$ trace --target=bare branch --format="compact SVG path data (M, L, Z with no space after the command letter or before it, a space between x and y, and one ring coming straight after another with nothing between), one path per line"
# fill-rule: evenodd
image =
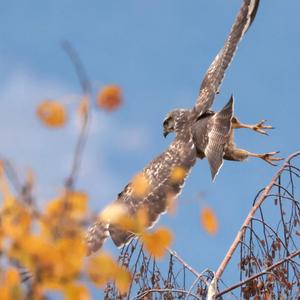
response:
M195 280L188 291L187 296L186 294L185 300L187 300L192 291L194 287L197 283L199 280L203 280L208 287L208 282L206 280L203 276L203 274L211 270L207 269L205 269Z
M92 88L85 69L81 60L77 52L68 40L63 40L61 44L63 48L66 52L71 60L75 68L75 70L82 88L84 94L91 94Z
M281 167L276 173L269 184L268 184L255 202L244 222L236 236L225 257L217 270L215 274L214 281L218 282L232 257L237 247L242 240L244 236L246 229L250 223L254 216L254 215L268 196L271 189L275 184L279 177L285 169L285 168L289 166L290 161L296 156L300 155L300 151L296 152L289 156ZM216 295L215 296L211 299L215 299Z
M91 85L82 62L77 52L68 41L63 41L62 46L70 58L74 66L80 83L83 91L85 101L87 101L86 106L86 110L83 116L83 118L79 136L76 145L70 174L67 178L65 184L66 189L70 190L74 189L74 185L77 178L82 158L83 153L87 138L90 120L90 99L92 92Z
M134 300L145 299L146 296L152 293L177 293L188 294L188 296L192 296L195 299L199 299L199 300L203 299L199 297L192 293L185 291L187 290L179 289L149 289L139 295L138 295L135 297L131 298L131 300Z
M274 269L275 268L298 255L300 255L300 250L298 250L281 260L275 263L261 272L250 277L238 283L233 285L226 289L221 292L217 293L215 297L219 297L241 286L247 283L268 273Z
M206 284L206 282L204 278L203 279L203 274L198 272L183 260L174 250L170 249L168 249L169 254L175 257L184 267L194 274L197 278L197 279L201 279L205 281Z

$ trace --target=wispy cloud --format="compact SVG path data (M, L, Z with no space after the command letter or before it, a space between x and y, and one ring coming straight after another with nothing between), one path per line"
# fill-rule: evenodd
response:
M47 129L38 121L35 115L35 109L39 102L46 98L62 99L68 105L66 95L71 95L72 91L68 86L52 80L40 79L28 70L15 70L6 80L0 84L0 153L21 167L19 170L22 174L26 168L32 168L37 176L37 182L36 195L43 201L52 197L57 193L69 171L79 128L74 105L69 105L71 109L69 121L65 128L54 130ZM110 170L110 166L106 159L107 154L113 149L124 152L143 151L147 145L147 130L140 127L113 121L109 114L94 112L91 125L87 147L85 151L80 174L79 186L89 192L93 202L92 206L99 207L112 200L121 188L119 174L113 174Z

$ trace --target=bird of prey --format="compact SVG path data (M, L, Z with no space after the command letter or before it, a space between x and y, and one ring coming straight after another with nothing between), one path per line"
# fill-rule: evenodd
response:
M276 153L256 154L235 148L233 141L233 128L249 127L264 134L263 129L271 128L261 123L254 126L241 124L233 115L233 97L220 112L215 113L210 108L218 91L225 72L234 54L239 42L253 21L258 8L259 0L244 0L236 20L224 45L209 68L201 85L199 96L194 107L190 109L177 109L168 113L163 125L165 137L170 132L175 132L175 138L166 151L154 159L145 167L141 173L148 183L149 187L146 193L138 196L134 191L133 182L130 182L118 196L114 203L119 204L126 208L126 213L130 216L134 216L141 206L147 211L148 217L147 227L151 227L168 207L167 199L170 194L176 198L180 193L186 178L197 159L207 157L214 177L222 164L223 159L241 160L248 156L256 156L270 162L277 159L271 156ZM119 247L127 243L134 237L133 233L126 231L115 224L98 220L88 230L87 236L88 254L94 252L100 248L106 238L110 236L115 244ZM175 167L184 170L184 175L179 180L173 181L171 174Z
M245 124L241 123L234 115L233 105L234 103L232 95L229 101L222 110L216 113L210 109L214 101L216 94L218 94L225 72L231 61L237 48L238 43L249 28L255 17L259 4L259 0L245 0L227 39L223 47L219 52L209 67L200 86L200 91L195 106L190 110L192 127L193 138L197 152L197 157L201 159L207 158L210 166L212 179L214 180L220 169L223 163L223 159L235 161L242 161L250 157L255 157L260 158L274 166L275 161L283 160L273 156L279 152L253 153L246 150L237 148L234 143L234 136L233 129L244 128L248 128L253 130L262 134L268 134L264 129L272 129L273 127L265 124L265 119L253 125ZM164 136L173 131L172 125L173 121L171 116L167 116L164 122Z
M129 183L119 195L114 204L119 204L126 209L126 213L130 216L134 216L142 206L146 210L148 223L146 227L151 227L158 220L159 216L167 210L168 198L171 194L175 199L182 189L184 182L190 170L195 163L197 158L196 151L192 136L192 128L190 125L190 114L184 110L177 110L170 114L174 123L175 138L166 151L159 155L146 166L141 173L142 177L147 181L148 188L146 193L140 194L135 192L133 182ZM133 234L122 229L115 224L107 224L100 219L88 229L87 239L88 249L88 253L92 253L100 248L107 236L111 237L116 246L121 247L133 237ZM176 180L171 179L174 168L184 170L184 174Z

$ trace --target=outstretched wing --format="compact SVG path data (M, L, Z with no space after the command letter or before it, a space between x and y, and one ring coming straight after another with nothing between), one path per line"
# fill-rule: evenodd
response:
M168 150L156 158L145 168L141 174L147 180L148 188L145 194L135 195L132 183L129 183L124 190L119 196L116 202L126 207L128 216L134 216L141 207L146 211L148 222L145 227L149 228L152 227L158 220L161 214L167 211L169 197L176 198L181 191L186 178L191 168L194 164L196 159L196 152L195 147L191 139L188 141L179 141L172 143ZM127 232L115 224L110 224L109 229L110 235L116 246L120 247L129 242L134 237L133 233ZM177 170L182 173L178 176L173 174Z
M163 153L150 162L139 175L142 179L140 184L146 184L147 186L144 191L134 191L135 187L134 180L130 182L118 196L114 204L118 205L125 209L126 215L134 217L140 208L146 210L148 222L145 227L151 227L159 219L160 215L166 211L169 197L173 198L178 196L181 190L191 168L195 164L196 158L196 152L194 144L190 135L186 134L183 139L173 141L169 148ZM108 224L99 220L88 229L86 240L87 240L88 254L97 251L102 245L109 234L116 246L121 247L132 239L135 235L131 232L125 230L115 222ZM173 176L173 171L179 168L179 175ZM146 182L143 182L145 178Z
M109 236L108 225L100 220L99 220L89 227L87 233L86 237L87 251L87 255L89 255L95 252L102 247L102 246L105 241Z
M194 116L199 116L206 112L212 105L214 100L215 96L218 92L226 70L231 62L239 42L245 33L249 28L255 17L259 4L259 0L244 0L244 2L240 9L239 13L224 45L215 58L209 68L201 84L199 95L197 99L196 103L193 109Z
M147 214L147 224L144 225L148 228L151 227L167 209L167 203L166 196L170 188L168 181L169 174L166 174L160 183L151 184L153 174L150 174L150 177L146 177L146 175L143 171L140 176L147 178L146 189L145 193L137 194L134 191L133 184L129 183L125 188L123 192L119 194L116 204L121 205L126 211L126 215L133 216L137 214L139 209L143 209ZM121 247L128 242L135 236L134 233L126 231L117 224L109 224L109 230L110 236L117 247ZM168 169L167 165L163 165L167 163L159 160L152 163L157 169L157 174L162 173L167 173Z

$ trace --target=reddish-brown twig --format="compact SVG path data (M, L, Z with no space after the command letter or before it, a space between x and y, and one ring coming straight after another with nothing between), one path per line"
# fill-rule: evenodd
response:
M161 289L151 289L147 290L140 294L135 297L134 296L131 300L147 299L146 296L152 293L176 293L187 294L195 299L197 299L201 300L203 298L201 298L196 295L192 293L190 293L183 289L170 289L165 288Z
M182 265L196 276L199 281L199 279L203 279L205 280L202 275L193 268L188 264L174 251L170 249L167 249L170 254L171 255L175 257Z
M264 270L240 282L235 284L216 294L216 298L221 296L243 285L263 275L268 273L280 265L290 260L295 257L295 256L300 255L300 250L296 250L298 251L295 251L288 256L275 263Z
M242 240L246 230L249 224L253 218L256 212L262 204L269 194L272 188L276 183L279 177L287 166L289 166L290 161L295 157L300 155L300 151L298 151L289 156L281 167L276 173L269 184L265 188L258 199L254 204L244 222L236 236L234 240L222 262L216 272L213 280L210 287L210 299L216 299L217 293L217 284L234 253L237 247Z

